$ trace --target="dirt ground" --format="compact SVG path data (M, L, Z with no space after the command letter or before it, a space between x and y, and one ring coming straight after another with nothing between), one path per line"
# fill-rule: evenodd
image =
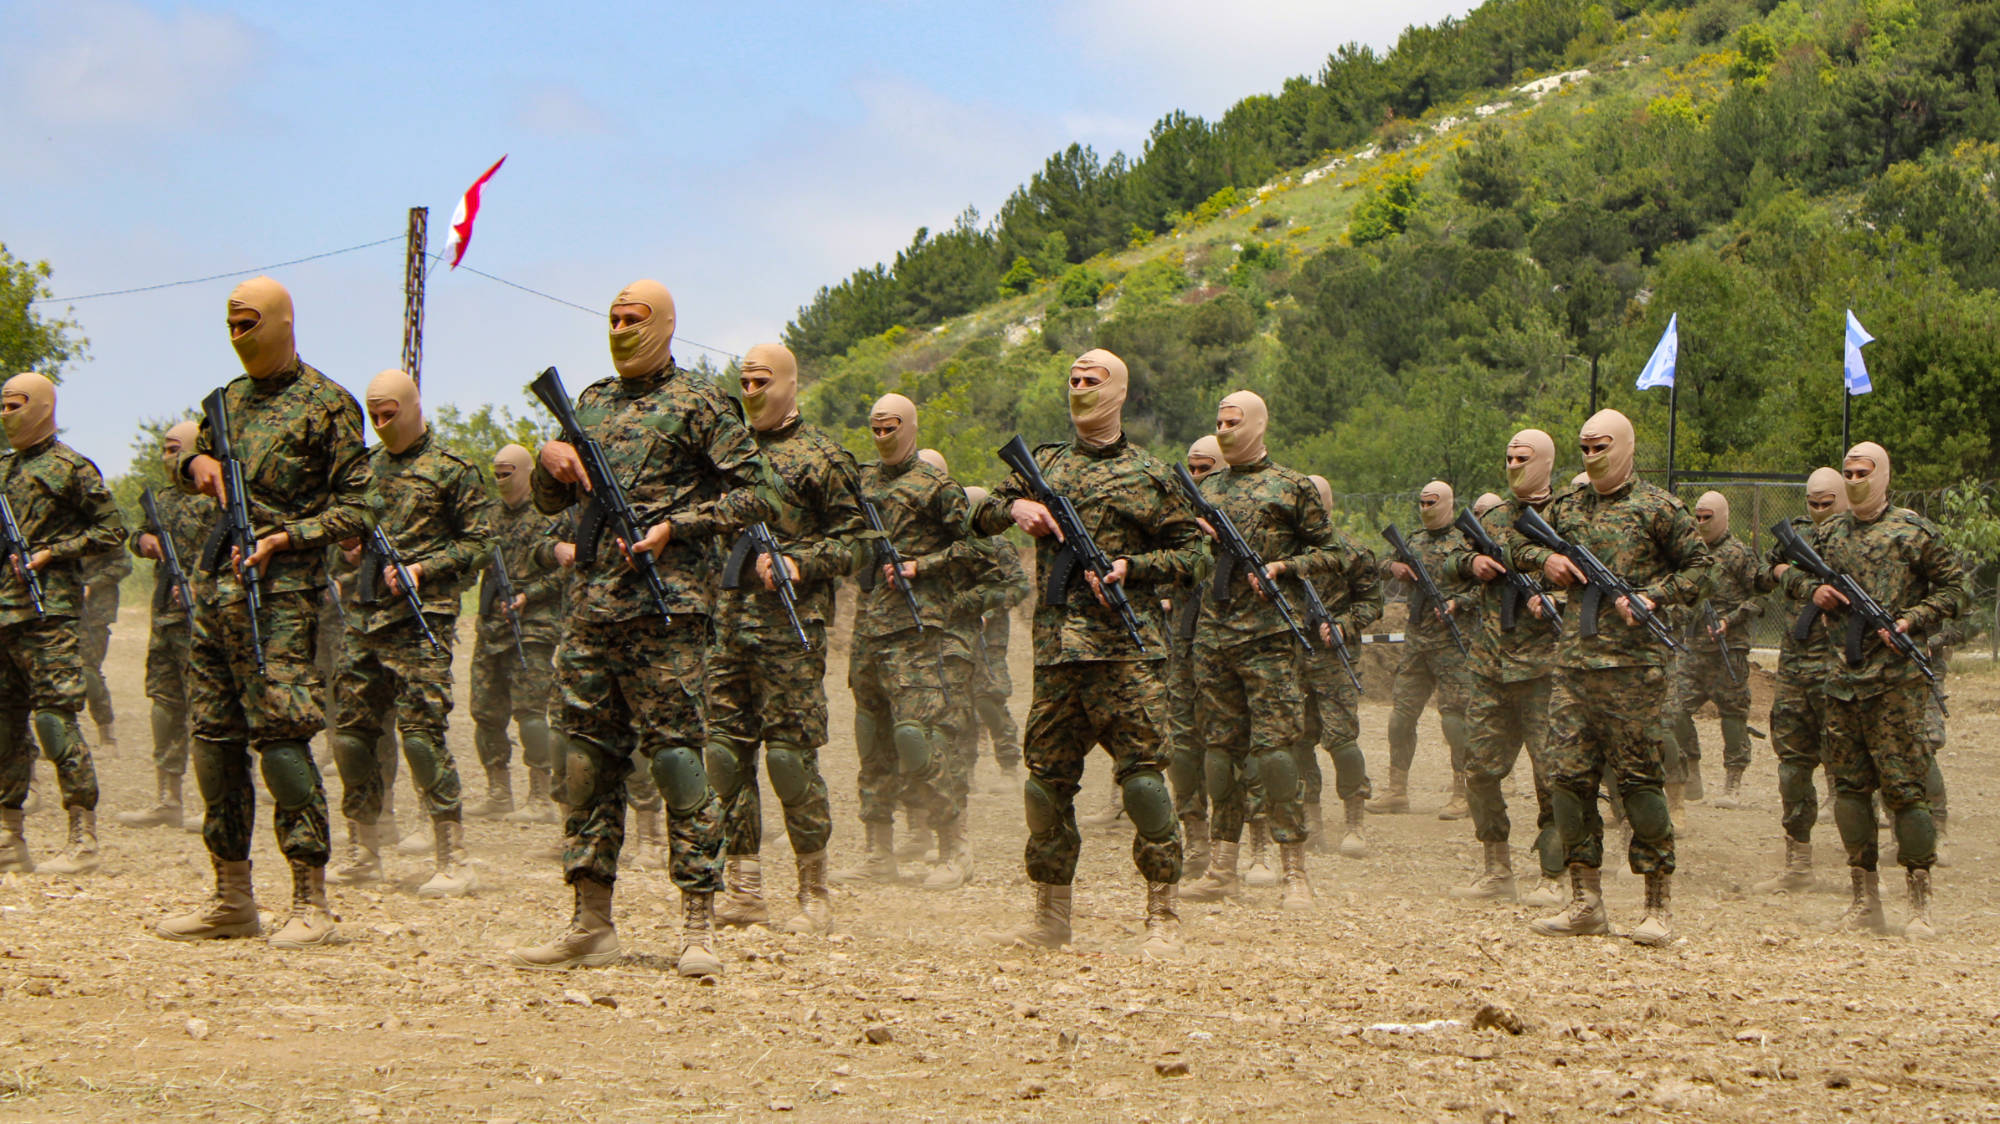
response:
M534 858L556 829L473 821L467 830L484 882L476 898L439 902L416 898L426 861L392 856L393 884L376 892L334 891L343 941L320 953L274 953L257 940L179 946L150 936L150 924L206 894L209 868L198 837L166 829L120 829L110 817L152 798L142 680L145 602L129 598L108 661L124 742L97 761L104 786L104 872L78 880L9 874L0 880L0 1119L428 1120L545 1121L796 1115L824 1119L1426 1119L1460 1121L1628 1119L2000 1120L2000 923L1994 870L2000 680L1983 661L1961 661L1945 767L1955 808L1949 869L1939 872L1936 943L1826 932L1844 902L1825 875L1843 875L1836 833L1820 828L1814 852L1829 890L1781 898L1747 893L1780 858L1774 762L1760 741L1744 810L1693 807L1681 838L1674 946L1648 950L1616 937L1556 942L1529 933L1530 907L1461 904L1444 893L1471 876L1478 852L1467 824L1442 822L1443 743L1427 717L1415 781L1418 814L1371 819L1372 858L1315 857L1316 911L1281 914L1276 889L1251 890L1240 904L1184 909L1189 960L1169 966L1135 961L1142 896L1124 833L1089 835L1078 880L1075 946L1055 953L993 950L977 934L1024 915L1021 805L982 760L972 809L978 879L960 891L928 895L912 885L839 894L837 936L813 940L756 928L721 939L726 978L706 986L673 975L675 893L655 862L628 865L617 896L625 959L609 969L542 975L508 968L504 949L557 931L569 909L556 864ZM823 758L838 816L835 863L854 854L854 756L843 660L829 674L835 735ZM794 885L787 842L768 796L766 864L775 911L782 918ZM1377 782L1386 771L1386 690L1377 669L1363 710L1364 744ZM255 875L266 909L286 903L285 869L260 812ZM1640 881L1622 871L1605 879L1614 925L1636 924ZM38 857L59 846L62 816L49 799L29 823ZM463 768L477 774L462 679L451 744ZM1522 1033L1471 1027L1487 1004L1518 1015ZM1096 760L1080 805L1098 807L1110 786ZM1016 640L1017 715L1027 704L1026 644ZM1903 916L1901 877L1884 864L1891 921ZM1720 771L1717 726L1700 721L1711 777ZM1533 802L1516 806L1517 868Z

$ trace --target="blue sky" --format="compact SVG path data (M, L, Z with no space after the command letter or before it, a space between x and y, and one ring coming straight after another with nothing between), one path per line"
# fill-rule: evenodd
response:
M401 235L408 206L429 205L435 251L460 191L503 152L466 264L597 309L638 276L660 278L676 293L681 337L734 352L772 338L815 289L900 250L918 225L943 226L969 204L988 214L1051 153L1074 140L1136 154L1153 120L1178 107L1213 118L1237 99L1313 71L1343 41L1389 46L1403 26L1469 10L1467 1L1199 3L1188 0L1075 0L1060 4L854 0L840 4L490 4L184 5L112 0L0 0L0 238L18 258L50 260L58 297L205 276ZM92 355L66 372L60 407L66 438L112 473L124 470L138 421L179 412L238 371L221 320L231 280L76 303ZM519 389L543 365L560 365L573 389L609 372L602 319L464 273L430 275L424 374L426 402L525 404ZM301 355L353 390L400 358L401 242L272 272L294 291Z

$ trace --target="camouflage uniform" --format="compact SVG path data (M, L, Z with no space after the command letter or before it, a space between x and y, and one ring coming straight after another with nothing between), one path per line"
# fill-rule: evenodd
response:
M360 561L349 562L337 544L328 547L327 573L331 583L319 600L319 666L325 682L323 707L337 730L340 671L356 644L366 617L366 607L361 604L358 596ZM381 732L374 745L374 755L381 778L380 812L375 822L394 821L394 784L399 771L398 741L395 726L395 697L388 696L378 699L370 725ZM343 807L348 819L359 809L360 787L343 794ZM356 801L352 809L346 809L349 796Z
M176 588L163 561L155 562L145 680L146 695L153 702L151 720L156 770L174 777L185 775L188 758L188 693L186 671L191 641L188 624L188 608L179 604ZM219 509L210 498L166 488L154 496L165 533L171 537L184 575L199 598L203 581L195 563ZM128 544L136 554L139 535L133 535Z
M1748 663L1750 625L1762 612L1757 599L1758 566L1752 551L1732 533L1708 548L1714 560L1709 572L1706 596L1718 620L1726 625L1725 636L1737 677L1733 682L1723 666L1715 640L1708 632L1699 613L1692 614L1685 633L1687 649L1675 662L1672 699L1667 714L1673 724L1674 741L1684 766L1668 779L1677 782L1699 767L1701 751L1692 716L1705 701L1715 701L1722 723L1725 768L1732 777L1748 769L1750 753L1747 719L1750 702Z
M713 540L765 515L769 501L754 490L764 479L754 442L724 395L705 376L670 365L654 375L599 380L577 395L576 415L602 449L642 524L669 523L671 536L657 560L672 625L663 624L643 581L628 565L607 529L591 558L578 557L563 640L556 654L556 682L562 704L561 730L567 743L565 853L566 880L613 884L624 837L625 781L635 752L647 760L670 815L671 878L684 892L709 893L721 888L722 806L709 786L701 758L706 739L706 651L712 640ZM536 507L553 516L588 498L582 487L557 481L539 463L531 475Z
M1333 762L1336 775L1336 794L1343 804L1370 799L1373 790L1359 744L1358 693L1337 655L1314 634L1314 651L1297 653L1305 705L1301 739L1293 755L1301 777L1304 804L1317 805L1321 800L1323 780L1314 749L1324 749ZM1373 555L1346 533L1335 528L1335 543L1342 560L1337 574L1314 583L1328 611L1341 631L1352 657L1358 657L1360 634L1382 616L1384 602L1382 585Z
M542 546L550 542L550 518L537 511L530 499L513 508L496 501L491 510L495 546L500 547L515 594L526 599L518 614L521 643L517 651L515 634L506 609L498 603L497 584L489 559L482 560L480 606L470 672L470 699L478 756L488 775L509 770L513 747L507 734L510 719L518 725L524 764L533 769L553 769L547 717L553 686L553 654L560 635L560 599L566 583L564 573Z
M1772 567L1790 564L1781 547L1773 544L1759 577L1760 592L1784 586L1783 627L1770 716L1770 739L1778 770L1782 826L1788 838L1797 843L1808 843L1817 815L1817 797L1812 772L1823 763L1823 743L1826 718L1825 683L1834 673L1835 651L1824 621L1817 613L1805 641L1795 638L1793 623L1808 608L1811 585L1805 582L1783 582L1771 576ZM1796 517L1791 522L1802 538L1819 547L1819 530L1808 517Z
M1673 830L1663 790L1661 710L1668 685L1663 664L1668 651L1642 626L1629 626L1610 599L1604 600L1597 618L1597 634L1586 638L1580 618L1567 628L1558 648L1559 677L1552 695L1547 772L1568 865L1601 868L1603 858L1603 826L1595 799L1601 775L1614 772L1632 830L1628 861L1634 874L1673 873L1675 862ZM1691 604L1699 597L1711 559L1684 504L1660 488L1635 479L1605 496L1588 484L1556 496L1543 515L1557 532L1591 550L1610 570L1656 605ZM1511 545L1513 568L1539 574L1552 552L1519 536Z
M94 812L98 799L98 784L90 752L77 729L76 714L84 708L85 694L77 622L84 600L84 558L117 549L126 537L125 525L95 464L53 437L27 449L0 454L0 483L31 552L50 551L53 560L37 574L42 589L44 615L37 616L25 584L12 566L0 562L0 807L15 812L25 805L36 741L55 766L65 809Z
M1407 774L1415 756L1418 720L1434 692L1438 699L1439 716L1454 775L1465 774L1467 757L1467 703L1466 658L1453 641L1453 637L1420 587L1412 583L1405 642L1392 685L1392 710L1388 733L1391 768ZM1421 528L1405 539L1447 599L1461 601L1469 590L1463 579L1446 568L1447 557L1462 546L1460 533L1448 525L1437 531ZM1391 558L1384 558L1383 569L1386 575Z
M110 551L84 559L84 604L79 623L82 666L88 708L103 740L109 742L115 717L112 699L102 674L102 664L108 652L111 629L117 618L120 599L120 582L133 572L131 560L121 551Z
M778 489L780 504L770 530L800 573L794 585L797 615L811 646L802 646L777 593L764 590L753 556L745 558L738 589L720 592L716 609L718 641L710 656L707 770L726 811L726 847L730 855L757 855L761 848L762 826L758 779L758 748L762 747L795 854L824 852L832 832L829 792L819 769L818 750L827 742L827 705L824 687L827 636L835 614L835 584L854 567L852 544L864 525L852 487L856 471L852 457L822 430L794 419L771 430L752 430L761 456Z
M976 661L973 694L976 721L970 733L972 755L976 757L978 733L982 726L993 745L995 763L1004 771L1010 772L1018 766L1022 753L1020 733L1007 705L1014 689L1007 657L1011 640L1012 610L1035 592L1011 540L997 535L997 559L1004 576L998 589L987 591L989 604L983 615L975 649Z
M1196 638L1196 661L1200 690L1196 713L1205 750L1205 780L1213 806L1212 839L1237 844L1252 800L1269 816L1272 839L1281 844L1305 842L1304 803L1293 752L1304 737L1305 698L1299 680L1295 642L1275 606L1257 595L1247 574L1238 573L1223 603L1205 596ZM1288 599L1298 603L1296 578L1321 578L1344 568L1329 516L1307 477L1265 459L1214 471L1199 482L1204 495L1232 519L1248 544L1268 562L1288 561Z
M264 379L239 376L225 388L236 453L242 458L251 517L259 536L288 531L292 547L272 556L262 578L263 611L259 624L267 669L260 672L253 658L244 588L227 560L200 597L189 665L189 699L196 772L206 806L203 835L212 856L231 863L248 860L255 806L249 772L252 749L260 756L262 776L273 797L276 833L282 854L309 867L324 867L330 851L324 788L306 742L325 725L316 655L319 598L326 583L325 547L366 530L369 465L363 445L361 411L353 396L302 360L292 365ZM204 417L195 449L183 456L181 476L194 455L214 455L213 433Z
M1116 612L1100 604L1083 581L1063 605L1049 606L1037 597L1033 631L1035 682L1025 741L1028 878L1041 885L1067 885L1073 882L1080 844L1073 804L1091 747L1101 743L1114 760L1113 776L1135 828L1132 858L1149 884L1178 883L1181 874L1182 840L1163 772L1171 759L1167 731L1166 632L1157 613L1146 611L1166 591L1190 583L1201 563L1198 526L1168 467L1122 436L1107 447L1080 442L1041 445L1034 456L1051 489L1070 498L1089 533L1107 557L1128 559L1126 586L1146 647L1137 649ZM1018 475L1011 475L974 514L974 530L994 535L1012 524L1010 508L1017 499L1033 499ZM1048 575L1062 545L1053 534L1037 538L1037 573Z
M1184 822L1199 821L1205 839L1209 812L1205 776L1205 754L1199 738L1196 710L1198 687L1195 660L1195 639L1205 588L1199 584L1191 584L1171 590L1171 609L1166 615L1167 640L1168 724L1171 757L1168 774L1175 801L1177 817Z
M969 658L962 664L947 662L946 671L964 676L951 684L951 697L966 701L955 722L952 744L950 778L961 806L968 800L971 777L975 771L980 723L976 702L984 656L985 619L990 615L1004 615L1009 573L1003 560L1014 551L1002 538L972 535L966 541L972 552L970 563L959 571L948 606L949 631Z
M391 592L384 574L357 573L355 585L374 585L375 600L361 604L336 681L332 744L343 783L342 815L358 824L374 824L382 804L382 773L376 757L377 715L392 702L405 759L427 815L433 821L461 819L461 784L446 736L452 701L451 654L461 593L485 560L492 535L492 499L477 464L447 448L428 430L398 454L379 444L370 453L371 501L384 534L410 567L423 567L417 585L424 618L439 647L426 640L405 592ZM387 563L364 546L359 565L378 569Z

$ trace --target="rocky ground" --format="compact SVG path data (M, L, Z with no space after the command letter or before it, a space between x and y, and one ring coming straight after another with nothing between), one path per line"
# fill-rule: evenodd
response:
M1691 809L1681 843L1674 946L1651 950L1614 938L1551 942L1527 931L1531 908L1458 903L1445 890L1469 878L1478 854L1467 824L1440 822L1443 745L1427 719L1415 782L1418 813L1370 821L1371 858L1315 857L1316 911L1280 914L1275 890L1252 890L1240 904L1185 909L1189 960L1166 966L1135 961L1142 895L1122 832L1090 835L1078 879L1075 946L1052 954L992 950L976 936L1025 913L1020 803L982 762L973 814L978 879L961 891L929 895L911 885L840 894L838 935L814 940L758 929L724 938L725 978L703 985L673 975L675 892L653 861L628 867L617 896L626 958L610 969L546 975L509 969L504 949L555 932L569 909L556 864L535 858L555 829L476 822L468 828L484 887L470 900L419 900L426 861L392 858L393 883L375 892L335 891L343 941L325 952L280 954L253 940L177 946L149 935L151 923L205 895L209 870L198 837L166 829L119 829L110 815L148 803L143 606L126 609L108 662L125 741L98 761L105 792L104 871L78 880L8 874L0 888L0 1118L560 1121L797 1115L836 1119L1290 1119L1585 1120L1598 1118L1971 1120L2000 1118L2000 920L1993 869L2000 682L1983 660L1961 660L1945 767L1957 816L1937 899L1938 942L1828 933L1840 894L1750 895L1780 857L1774 764L1761 741L1744 810ZM824 758L840 821L835 861L853 854L854 760L842 661L831 669L835 737ZM283 907L287 883L264 816L256 839L257 884L266 907ZM1376 671L1363 712L1364 740L1377 781L1385 771L1386 692ZM780 917L793 889L788 845L767 801L767 864ZM1615 924L1636 924L1640 882L1623 873L1605 879ZM450 738L473 794L480 790L463 697ZM38 855L59 846L62 815L48 799L29 825ZM1843 873L1831 827L1815 835L1822 873ZM1095 761L1082 805L1101 804L1109 784ZM1884 877L1892 921L1903 914L1900 876ZM1017 714L1026 706L1024 644L1016 643Z

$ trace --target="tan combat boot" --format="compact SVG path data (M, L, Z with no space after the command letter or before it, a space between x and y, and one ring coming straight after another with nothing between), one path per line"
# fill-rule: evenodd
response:
M613 886L583 877L572 883L574 904L572 920L564 933L544 944L511 949L510 958L515 967L539 970L562 970L577 967L596 967L610 964L620 957L620 947L612 919Z
M96 831L96 816L94 810L67 808L69 827L65 850L56 857L38 865L36 873L71 876L92 873L100 867L100 854Z
M762 893L761 861L757 855L728 855L725 860L725 890L714 906L714 917L717 923L726 926L744 926L768 923L769 910Z
M1601 870L1573 862L1568 868L1572 887L1570 903L1561 913L1531 921L1531 930L1543 935L1558 936L1603 935L1610 931L1601 895Z
M1527 894L1521 896L1519 900L1523 904L1535 906L1558 907L1563 905L1566 899L1564 888L1559 879L1552 878L1540 871L1538 864L1536 883Z
M1237 869L1240 843L1215 839L1211 845L1210 861L1202 878L1181 895L1183 900L1199 903L1214 902L1239 896L1241 890Z
M937 849L936 832L926 826L927 817L922 809L914 804L904 806L905 830L902 843L895 847L894 854L898 861L922 861L927 854L935 854Z
M1180 934L1180 923L1177 911L1178 883L1149 883L1146 903L1145 936L1140 949L1142 959L1150 960L1172 960L1182 958L1185 950Z
M1344 832L1339 844L1339 853L1345 857L1358 859L1367 857L1369 853L1363 829L1367 809L1366 802L1358 796L1344 800Z
M208 902L192 911L165 919L155 926L156 935L168 940L187 941L256 936L261 930L258 907L254 899L250 861L227 861L211 856L216 878L215 892Z
M1278 844L1282 871L1283 892L1281 902L1281 908L1288 911L1306 911L1312 909L1315 901L1307 874L1306 851L1304 842Z
M1511 863L1511 849L1507 842L1482 842L1483 870L1468 886L1454 888L1449 892L1452 897L1463 900L1514 900L1517 895L1517 886Z
M1029 921L1022 926L988 933L987 940L1003 946L1056 949L1070 943L1073 894L1073 886L1033 883L1035 894L1034 910Z
M845 884L864 883L894 883L898 878L897 863L893 845L894 823L869 823L864 825L867 842L867 854L856 865L835 871L831 876L833 881Z
M502 816L502 822L536 824L559 822L554 818L557 810L551 799L550 788L550 774L549 770L530 767L529 772L529 789L527 797L520 807Z
M485 797L481 803L464 808L465 815L486 818L499 818L510 814L516 810L511 783L511 770L506 765L486 768L487 789Z
M167 826L177 828L183 823L182 777L156 768L157 801L155 805L142 811L117 813L115 818L120 825L133 827Z
M1078 823L1080 827L1095 829L1109 829L1125 816L1121 787L1114 785L1111 789L1105 804L1097 811L1078 817Z
M1812 862L1812 848L1809 842L1798 842L1787 838L1785 842L1785 866L1783 871L1773 878L1755 883L1751 889L1759 893L1802 892L1813 890L1816 885Z
M276 949L295 950L323 946L335 937L337 919L330 911L324 883L324 868L293 859L290 863L294 884L292 911L283 926L268 939L269 946Z
M377 827L373 824L364 825L350 819L347 823L347 847L342 861L327 872L327 882L344 886L380 882L383 876Z
M1208 820L1199 816L1185 816L1180 819L1184 845L1182 881L1199 878L1207 869L1210 859L1210 841L1208 833Z
M1451 821L1466 819L1469 815L1469 807L1467 793L1466 775L1462 772L1454 772L1450 798L1446 806L1437 813L1437 819Z
M462 822L455 820L434 820L435 871L432 877L418 888L419 897L434 898L465 896L479 887L477 872L470 863L464 842Z
M1673 939L1670 906L1671 873L1655 870L1644 875L1644 916L1640 924L1631 931L1630 937L1636 944L1657 947L1671 943Z
M1742 769L1727 769L1725 776L1725 789L1711 804L1718 809L1736 809L1742 807L1741 785Z
M1849 866L1851 896L1850 903L1837 920L1834 927L1839 930L1884 932L1888 929L1880 897L1878 873L1855 866Z
M1389 778L1386 790L1380 798L1367 802L1366 809L1371 814L1396 814L1409 812L1408 785L1408 770L1396 768L1392 766L1389 771Z
M1700 763L1700 759L1695 757L1685 757L1685 794L1687 799L1694 802L1701 802L1706 798Z
M679 974L686 977L714 977L722 975L724 967L714 951L713 894L708 892L691 892L684 889L681 893L683 909L682 947L677 964Z
M24 811L16 809L0 809L0 873L31 873L36 870L24 838Z
M1317 801L1309 801L1304 806L1308 848L1314 853L1323 854L1329 851L1325 835L1322 805Z
M938 829L939 860L927 875L922 884L922 889L934 891L956 890L966 884L972 874L972 862L967 841L965 818L963 814Z
M1280 879L1270 862L1270 851L1271 839L1266 820L1258 819L1245 824L1245 833L1248 837L1250 854L1242 882L1247 886L1259 888L1279 885Z
M1930 917L1930 907L1932 895L1932 873L1931 869L1907 868L1906 881L1909 900L1910 916L1902 933L1905 938L1911 940L1932 940L1938 935Z
M796 856L799 912L785 923L785 931L803 935L825 935L831 931L832 923L831 901L827 883L827 852L823 849L814 853Z

